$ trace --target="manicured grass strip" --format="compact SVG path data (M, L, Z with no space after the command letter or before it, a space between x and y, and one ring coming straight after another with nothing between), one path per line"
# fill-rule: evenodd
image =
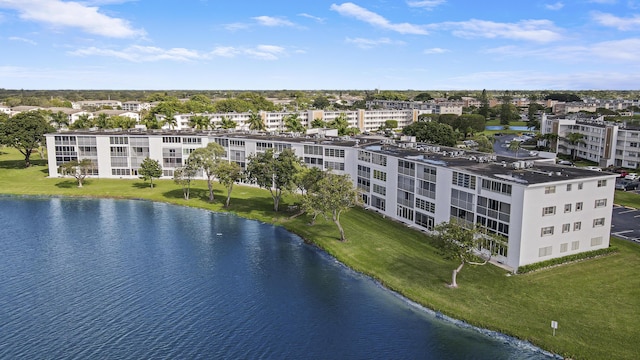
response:
M613 254L520 275L511 276L495 266L465 266L458 278L460 289L446 287L456 263L442 260L426 235L370 211L353 209L342 216L348 242L338 242L339 233L332 223L319 218L316 225L308 226L309 217L303 216L291 219L287 206L295 200L291 197L284 198L280 213L273 213L270 193L256 188L237 186L232 195L230 211L241 216L281 225L323 248L347 266L376 278L384 285L423 305L469 323L527 340L547 350L576 359L637 359L640 348L640 245L613 238L612 243L620 250ZM181 188L169 180L158 181L154 190L140 180L91 179L79 190L71 179L48 179L44 161L34 161L37 165L23 170L14 150L0 149L10 154L0 154L0 194L85 196L130 198L138 198L223 211L223 188L216 184L216 202L208 204L206 185L203 181L195 181L191 200L183 200ZM551 320L559 321L557 336L552 336Z

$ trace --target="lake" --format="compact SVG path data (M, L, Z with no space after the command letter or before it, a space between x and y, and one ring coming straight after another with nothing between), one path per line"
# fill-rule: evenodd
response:
M545 355L526 345L515 345L503 338L494 338L443 320L378 285L375 281L352 271L321 251L281 228L231 215L144 201L0 197L0 255L0 359L405 359L546 359Z

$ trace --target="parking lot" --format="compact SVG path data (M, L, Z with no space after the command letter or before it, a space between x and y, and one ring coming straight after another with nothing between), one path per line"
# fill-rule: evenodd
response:
M613 209L612 220L611 235L621 238L634 241L640 244L640 210L638 209L629 208L622 206L614 205Z

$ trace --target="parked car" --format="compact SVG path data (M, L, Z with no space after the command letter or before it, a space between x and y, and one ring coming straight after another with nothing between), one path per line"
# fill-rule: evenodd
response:
M566 160L559 160L557 163L557 164L562 165L574 166L573 162Z
M616 181L615 185L615 189L618 190L628 191L631 190L637 190L639 185L640 185L640 182L636 181L630 181L626 179L620 179Z
M595 171L602 171L602 169L598 167L594 166L588 166L584 169Z
M629 173L627 174L626 174L625 178L631 180L638 180L639 177L637 173Z

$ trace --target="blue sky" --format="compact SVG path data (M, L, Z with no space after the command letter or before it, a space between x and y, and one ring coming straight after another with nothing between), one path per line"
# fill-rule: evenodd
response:
M467 89L640 89L640 1L614 0L484 0L356 0L349 2L315 0L261 1L183 0L94 0L83 1L43 0L0 0L0 88L23 89L374 89L392 90Z

